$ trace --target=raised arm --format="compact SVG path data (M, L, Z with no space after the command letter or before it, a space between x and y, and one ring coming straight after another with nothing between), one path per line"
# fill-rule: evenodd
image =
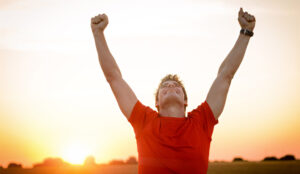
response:
M128 120L134 106L138 99L132 90L123 78L120 70L115 60L110 52L105 39L104 34L104 30L108 23L108 18L106 14L100 14L91 19L91 27L93 34L100 64L106 79L109 84L118 103L120 110L124 114Z
M206 100L213 112L215 119L218 119L222 112L224 108L229 88L232 80L243 59L248 43L250 39L250 36L244 34L240 34L234 46L230 52L222 63L219 69L218 74L209 91ZM242 29L250 30L252 33L255 26L255 17L245 12L244 13L242 8L240 8L238 20Z

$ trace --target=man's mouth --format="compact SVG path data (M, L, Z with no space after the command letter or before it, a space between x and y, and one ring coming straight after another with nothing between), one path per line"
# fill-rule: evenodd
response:
M178 91L174 89L170 89L166 91L166 93L169 92L174 92L178 94Z

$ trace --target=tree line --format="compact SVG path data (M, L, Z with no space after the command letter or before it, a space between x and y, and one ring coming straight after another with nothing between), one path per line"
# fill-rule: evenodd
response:
M139 163L135 156L130 156L127 160L115 159L112 160L106 164L96 164L95 159L93 156L88 156L85 160L83 167L95 167L105 165L126 165L135 164ZM60 158L46 158L43 162L34 164L32 168L40 168L51 167L56 168L69 167L74 166L64 161ZM290 154L288 154L278 158L274 156L268 156L261 160L262 161L285 161L296 160L295 156ZM16 169L17 168L21 169L23 168L22 164L12 162L10 162L6 169ZM234 162L238 162L242 161L247 162L247 160L245 160L241 157L236 157L231 161ZM1 165L0 167L0 171L5 169Z

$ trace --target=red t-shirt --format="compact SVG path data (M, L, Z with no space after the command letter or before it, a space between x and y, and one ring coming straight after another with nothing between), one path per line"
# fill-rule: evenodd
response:
M137 101L128 120L133 127L137 143L138 157L138 174L175 174L173 173L181 174L207 174L209 152L211 139L214 127L219 122L214 117L211 109L206 101L205 101L195 109L188 113L188 116L183 118L169 117L160 116L157 111L155 111L149 107L144 105L139 101Z

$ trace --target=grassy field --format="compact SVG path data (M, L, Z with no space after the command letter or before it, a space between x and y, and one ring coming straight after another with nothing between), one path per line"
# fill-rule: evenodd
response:
M213 162L209 164L208 174L300 174L300 161L275 161L273 162L233 162L235 163L227 162ZM0 170L0 174L97 174L137 174L137 165L106 165L108 166L103 166L95 168L73 167L61 169L49 168L22 169L10 169Z
M208 170L208 174L300 174L300 161L267 161L263 162L233 162L235 163L218 162L210 163L209 166Z

